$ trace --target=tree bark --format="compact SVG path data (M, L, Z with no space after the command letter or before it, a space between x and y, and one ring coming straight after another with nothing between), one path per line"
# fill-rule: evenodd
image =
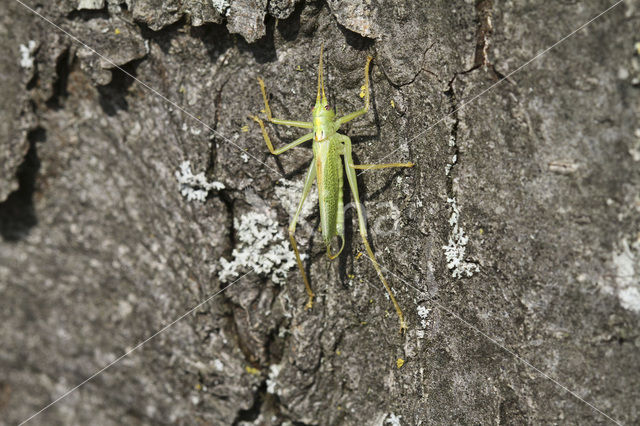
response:
M42 2L7 0L0 22L2 108L0 112L0 417L10 425L32 418L32 424L459 424L638 423L640 392L640 100L640 1L533 2L372 0L316 1L284 0L66 0ZM353 140L357 163L416 162L414 168L364 171L357 176L371 243L408 321L408 332L399 335L395 311L363 250L346 188L346 246L339 260L328 261L319 233L317 209L311 200L298 228L298 241L316 298L313 308L305 311L306 292L285 241L312 152L308 143L277 157L270 154L255 123L248 118L264 109L256 77L264 78L275 117L308 121L314 103L321 43L327 94L340 115L361 108L364 63L371 54L371 111L340 129ZM267 126L277 148L304 134L302 129Z

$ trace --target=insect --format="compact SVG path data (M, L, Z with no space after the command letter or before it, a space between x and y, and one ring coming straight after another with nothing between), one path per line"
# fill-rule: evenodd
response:
M323 47L321 47L319 65L316 103L312 110L312 122L279 119L272 116L263 79L258 79L265 106L267 121L277 125L298 127L313 130L279 149L274 148L266 130L263 120L256 116L251 116L260 126L265 141L270 152L276 156L312 139L313 158L306 174L302 196L288 229L290 240L308 296L307 308L312 308L314 295L302 263L295 238L295 230L299 214L315 180L317 180L322 237L330 260L338 257L344 247L344 226L343 173L346 175L355 203L360 233L367 253L396 310L399 320L401 333L407 328L402 311L384 276L369 244L364 216L359 198L355 170L360 169L379 169L397 167L413 167L414 163L395 163L366 165L362 164L355 165L352 158L352 146L350 137L338 132L340 126L368 112L370 95L369 88L369 67L373 57L368 56L364 70L364 107L354 112L338 118L326 99L323 76ZM331 242L336 235L341 241L341 248L335 253L331 253ZM340 156L344 158L344 171Z

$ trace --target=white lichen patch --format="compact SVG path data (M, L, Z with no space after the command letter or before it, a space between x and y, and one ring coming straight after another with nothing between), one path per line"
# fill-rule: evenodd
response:
M221 15L226 16L227 16L230 8L230 4L229 0L211 0L212 5Z
M454 278L470 277L475 273L479 271L479 266L475 263L467 261L465 259L466 246L468 242L468 239L459 223L460 212L455 198L450 198L446 201L452 206L452 213L449 222L452 228L448 244L443 247L447 263L447 267L451 270Z
M417 313L418 315L421 319L421 324L422 328L426 328L427 324L427 320L428 316L431 311L431 309L423 306L418 306L417 309Z
M271 394L275 394L276 390L277 382L277 378L283 365L274 364L270 366L269 371L268 377L266 381L267 388L267 392Z
M622 239L621 245L622 251L613 254L612 259L612 263L615 273L613 281L604 279L604 283L601 287L605 293L616 295L622 307L636 313L640 313L640 239L637 240L630 246L626 239Z
M224 364L219 359L215 359L213 362L213 364L214 368L218 371L223 371L224 367Z
M291 268L296 265L295 255L279 229L278 223L263 213L251 212L244 215L239 219L234 219L234 225L236 229L239 243L232 253L233 260L229 261L223 258L220 260L221 269L218 275L222 282L228 282L238 277L241 273L253 271L262 276L270 276L274 283L283 284Z
M27 45L21 44L19 46L21 57L20 61L20 65L22 68L29 69L33 68L34 64L34 57L33 55L36 49L37 45L36 41L30 40Z
M79 0L78 3L77 9L80 10L86 9L93 10L98 10L104 8L104 5L105 1L103 0Z
M179 184L179 189L182 195L189 201L197 200L196 201L204 202L210 190L220 190L226 188L223 183L215 181L209 182L202 171L196 175L192 173L189 161L183 161L180 166L180 170L174 173Z
M400 420L402 416L394 414L395 413L390 413L386 418L384 422L385 425L397 426L401 426Z
M452 168L456 163L457 161L457 154L454 154L452 157L452 161L445 166L445 173L448 177L449 176Z

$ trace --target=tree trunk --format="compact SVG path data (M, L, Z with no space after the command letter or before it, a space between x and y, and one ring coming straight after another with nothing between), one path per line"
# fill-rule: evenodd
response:
M1 18L0 98L0 417L10 425L32 418L31 424L400 424L640 423L640 122L640 1L535 2L370 0L317 1L281 0L61 0L53 2L6 0ZM257 124L248 117L265 109L256 77L264 78L274 117L308 121L316 94L319 54L323 43L326 93L339 116L363 107L364 62L371 54L371 110L339 130L351 138L356 163L416 162L412 168L359 171L358 184L366 213L369 241L408 321L408 332L399 334L396 313L363 248L350 192L345 181L346 245L341 257L330 262L318 230L317 202L310 196L295 233L316 298L312 309L305 309L306 292L289 247L286 227L295 212L312 152L310 142L277 157L269 153ZM274 146L282 147L309 130L267 125Z

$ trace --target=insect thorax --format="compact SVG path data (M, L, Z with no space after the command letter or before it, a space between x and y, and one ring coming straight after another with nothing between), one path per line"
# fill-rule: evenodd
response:
M319 142L329 138L335 134L335 128L333 118L326 115L314 115L313 120L313 125L314 141Z

